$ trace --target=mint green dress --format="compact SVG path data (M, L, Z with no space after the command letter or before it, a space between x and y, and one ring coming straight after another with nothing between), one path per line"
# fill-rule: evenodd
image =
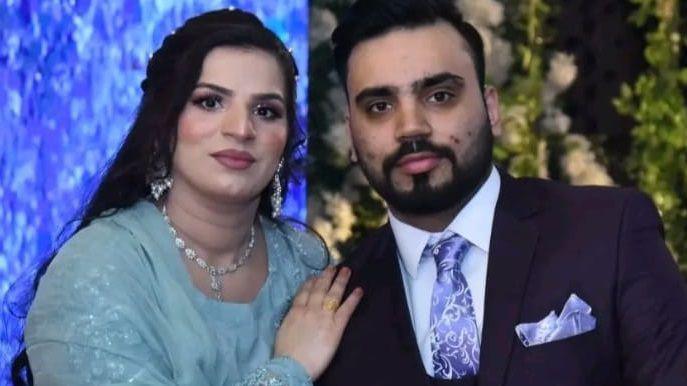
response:
M260 221L267 243L269 270L267 280L252 303L223 303L209 298L194 287L162 215L151 202L141 201L130 208L94 221L71 238L60 251L41 280L27 320L25 338L29 360L36 385L267 385L304 386L313 384L302 366L289 358L273 358L273 347L277 329L300 285L309 277L320 272L327 264L326 252L321 242L311 235L261 217Z

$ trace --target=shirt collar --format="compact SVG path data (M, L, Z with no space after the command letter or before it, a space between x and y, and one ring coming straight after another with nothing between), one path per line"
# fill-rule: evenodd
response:
M446 230L458 234L483 251L488 255L495 210L500 190L501 180L497 169L493 166L488 178L473 197L442 232L433 233L414 227L399 220L389 210L389 222L394 234L400 257L407 272L415 279L423 250L432 235L438 239Z

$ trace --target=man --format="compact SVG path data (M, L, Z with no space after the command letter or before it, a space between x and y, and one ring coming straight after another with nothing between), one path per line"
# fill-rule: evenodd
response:
M498 92L485 85L483 44L474 28L465 22L449 0L360 0L351 7L333 35L335 62L348 96L348 124L356 158L372 186L388 203L390 222L366 238L346 262L353 272L349 288L362 287L366 294L350 322L334 360L317 384L328 386L381 385L477 384L481 386L596 385L687 385L687 289L662 239L662 226L652 201L634 190L568 186L535 179L515 179L492 165L493 136L499 133Z

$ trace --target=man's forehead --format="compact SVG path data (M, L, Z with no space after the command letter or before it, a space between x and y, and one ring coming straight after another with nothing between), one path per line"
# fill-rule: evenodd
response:
M353 50L348 62L348 77L347 81L349 89L381 86L410 87L414 82L439 73L450 72L465 78L469 72L474 72L472 60L467 43L451 25L444 21L412 28L399 28L388 31L384 34L359 43Z

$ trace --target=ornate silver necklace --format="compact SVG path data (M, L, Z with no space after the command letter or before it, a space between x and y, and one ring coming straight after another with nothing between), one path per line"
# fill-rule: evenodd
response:
M254 225L251 223L250 232L250 238L247 246L242 256L236 261L225 267L218 267L208 264L204 259L200 258L194 249L186 245L185 241L179 237L177 230L173 227L166 211L166 206L163 204L162 211L163 217L169 227L170 232L174 238L175 245L182 251L187 259L195 262L200 267L206 271L210 276L211 281L210 286L215 295L216 300L221 301L222 283L223 276L229 273L233 273L243 266L253 250L255 242L255 232Z

